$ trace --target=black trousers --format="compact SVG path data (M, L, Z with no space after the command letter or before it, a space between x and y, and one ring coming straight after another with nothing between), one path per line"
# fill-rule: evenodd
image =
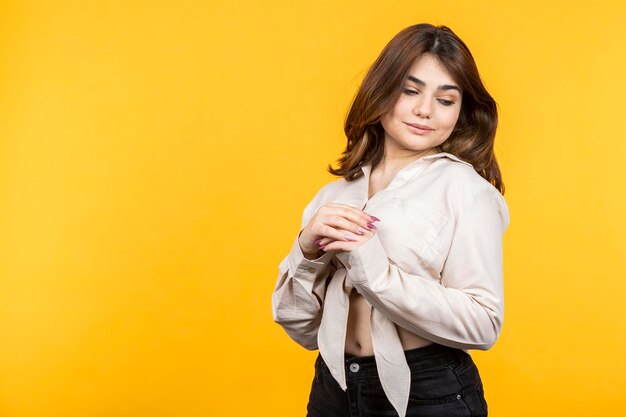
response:
M429 346L405 351L405 355L411 371L411 387L406 417L454 417L487 416L487 406L479 373L470 355L462 350L435 344ZM343 391L330 372L319 353L315 365L315 373L307 407L307 417L360 417L399 416L385 395L378 376L374 356L357 357L347 356L344 364L346 369L347 391Z

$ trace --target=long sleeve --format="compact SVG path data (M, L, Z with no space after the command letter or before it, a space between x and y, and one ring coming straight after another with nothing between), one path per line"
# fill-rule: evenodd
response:
M279 265L279 274L272 297L272 311L274 321L281 325L292 339L305 348L310 350L317 349L317 333L321 322L322 304L325 297L326 287L326 279L332 271L331 260L334 254L329 252L314 260L309 260L304 257L296 237L291 250ZM304 212L302 226L306 225L310 204Z
M503 291L502 236L509 222L508 209L502 198L490 189L484 188L474 194L457 220L449 252L441 273L441 281L408 273L390 261L377 234L368 241L350 252L345 252L335 255L348 268L348 276L354 286L366 299L369 303L396 324L419 336L437 343L463 349L489 349L499 336L503 319Z

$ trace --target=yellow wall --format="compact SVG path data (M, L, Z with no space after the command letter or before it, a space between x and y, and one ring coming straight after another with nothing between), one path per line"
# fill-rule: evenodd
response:
M506 319L501 339L491 351L472 354L481 369L492 416L567 416L616 415L623 409L626 269L626 227L624 110L626 53L626 6L620 1L429 1L302 1L295 5L285 1L68 1L20 1L0 3L0 415L4 417L247 416L303 416L316 353L300 349L271 319L270 299L279 263L296 234L302 209L320 186L332 179L324 169L343 149L342 120L363 72L396 31L422 21L449 25L468 43L502 115L496 148L507 188L512 223L505 237Z

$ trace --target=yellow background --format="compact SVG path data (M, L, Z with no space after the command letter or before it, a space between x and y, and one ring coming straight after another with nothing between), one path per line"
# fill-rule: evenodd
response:
M506 319L500 341L488 352L472 352L482 374L492 417L619 415L626 385L624 306L626 267L625 128L626 6L620 1L430 1L353 1L246 1L5 1L0 4L0 417L251 416L303 416L316 354L300 348L272 321L270 303L278 265L296 236L303 207L322 185L333 179L324 169L343 150L342 120L361 77L386 43L402 28L421 21L448 25L471 47L487 87L499 103L501 119L496 148L506 184L511 224L505 236Z

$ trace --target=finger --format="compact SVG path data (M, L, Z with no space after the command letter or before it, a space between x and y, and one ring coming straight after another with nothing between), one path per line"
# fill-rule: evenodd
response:
M367 241L373 237L374 233L368 232L363 236L350 236L350 232L339 230L338 231L344 235L344 239L332 240L327 243L325 239L323 242L324 244L320 246L320 249L325 251L332 250L344 250L348 251L353 249L354 247L359 246L363 244Z
M354 223L342 221L344 227L338 226L328 226L335 230L331 230L324 227L329 225L322 225L321 227L324 232L324 236L320 236L320 238L328 238L332 240L337 240L350 242L354 242L369 239L376 230L366 230L358 227L354 230Z
M351 206L343 204L331 203L326 203L327 206L332 207L346 209L354 212L358 215L363 215L368 222L371 222L380 221L380 219L373 215L369 213Z
M357 246L357 242L334 241L333 241L327 245L320 249L325 252L332 251L350 251L356 247Z
M345 241L350 241L354 242L358 240L361 236L344 229L332 227L327 225L321 225L316 232L321 238L328 238L332 240ZM371 233L370 231L365 233Z
M318 240L318 244L320 247L325 246L334 241L336 241L330 238L323 238Z
M345 223L337 223L335 219L334 225L345 228L357 233L362 233L363 230L369 230L376 229L374 222L379 220L377 217L371 216L361 211L348 206L336 205L335 206L327 207L323 210L320 210L319 217L322 218L329 218L329 216L342 218L355 224L354 228L348 228Z
M371 228L363 227L358 223L358 219L352 218L352 220L343 216L339 214L334 214L332 215L326 215L320 218L321 223L332 227L336 229L341 229L351 233L351 234L364 235Z
M355 235L356 239L351 239L352 236L349 236L349 232L344 230L337 230L340 234L344 234L344 239L334 240L320 247L321 250L326 252L329 251L350 251L368 241L376 234L372 231L368 231L365 235L361 236L356 236Z
M363 226L367 226L367 223L372 223L376 221L381 221L377 217L348 205L342 204L331 203L327 203L324 207L328 207L333 209L336 211L338 210L340 214L347 218L356 219L360 219L359 223Z

